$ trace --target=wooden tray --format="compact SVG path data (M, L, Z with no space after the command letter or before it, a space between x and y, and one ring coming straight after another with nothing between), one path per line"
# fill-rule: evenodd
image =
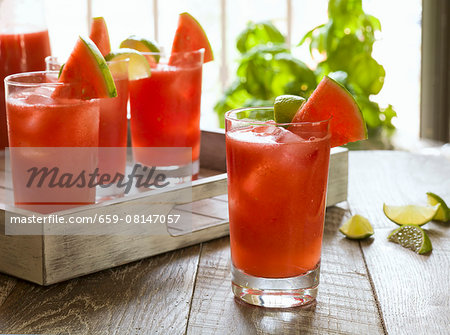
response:
M193 227L191 232L178 236L173 236L168 233L156 235L36 235L21 236L5 234L5 212L6 194L13 191L6 187L5 177L9 172L4 170L5 165L2 158L0 162L0 271L41 285L48 285L120 265L165 252L224 236L228 234L227 188L224 131L202 131L200 179L192 183L192 202L188 206L181 204L172 208L179 211L192 210ZM90 206L79 207L75 211L80 215L96 212L107 214L119 214L131 208L140 214L152 213L152 209L138 204L146 199L170 197L183 189L161 192L149 191L133 197L124 197L106 205L101 203ZM327 207L347 199L348 167L348 153L346 149L334 148L331 155L329 180L327 198ZM31 215L23 211L17 210L23 215Z

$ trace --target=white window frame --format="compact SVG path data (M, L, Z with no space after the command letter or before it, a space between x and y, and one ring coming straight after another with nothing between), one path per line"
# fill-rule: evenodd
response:
M227 61L227 14L227 0L220 0L221 22L220 21L221 49L221 54L219 68L220 73L219 76L223 93L229 84L229 65ZM147 0L152 2L152 16L154 24L154 34L153 38L158 42L159 34L159 0ZM286 40L289 47L291 46L292 26L292 0L286 0L286 14L287 20L286 19L287 28L286 26L287 35ZM93 15L92 10L94 0L86 0L87 4L87 10L86 23L89 32Z

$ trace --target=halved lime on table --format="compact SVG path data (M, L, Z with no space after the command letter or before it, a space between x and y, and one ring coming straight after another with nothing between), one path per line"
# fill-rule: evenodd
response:
M427 196L428 204L432 206L438 205L439 204L440 205L433 219L439 221L446 222L450 220L450 210L444 200L439 196L434 193L430 192L427 192Z
M111 52L104 58L108 61L116 61L124 59L129 59L128 69L129 79L134 80L149 77L151 76L151 69L146 57L139 52L133 49L123 48Z
M368 219L358 214L353 216L342 225L339 229L340 232L350 239L358 239L356 240L368 238L374 234L373 228Z
M159 51L160 53L160 49L157 45L157 43L149 39L135 35L132 35L120 43L120 48L133 49L140 52L147 52L156 53L152 57L155 63L158 63L160 58Z
M439 204L435 206L406 205L404 206L391 206L383 203L383 210L385 215L393 222L399 225L414 225L421 226L427 223L433 219L440 206Z
M399 244L404 247L410 249L419 254L426 254L432 250L432 246L431 241L426 233L423 229L416 225L402 225L401 227L392 231L388 237L389 241Z

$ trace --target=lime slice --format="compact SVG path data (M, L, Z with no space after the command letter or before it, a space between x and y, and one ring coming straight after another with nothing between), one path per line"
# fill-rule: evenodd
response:
M128 75L130 80L134 80L143 78L150 77L151 73L150 66L145 56L144 56L139 52L133 49L124 48L113 51L104 58L109 62L125 59L129 59L128 71Z
M343 234L348 238L353 239L363 239L368 237L374 234L374 231L368 219L360 215L354 215L339 228L339 231Z
M436 214L433 219L434 220L446 222L450 220L450 210L445 202L442 198L435 194L431 192L427 192L427 194L428 204L432 206L439 204L440 206L436 213Z
M159 53L160 51L159 47L157 46L156 42L154 42L145 38L134 35L132 35L120 43L120 48L128 48L136 50L142 52L148 52ZM151 56L154 58L155 63L159 63L160 55L158 54L156 54Z
M305 99L299 96L293 95L281 95L276 98L274 102L274 118L275 122L280 123L290 123L297 112L303 105L305 103Z
M432 220L440 206L441 205L431 206L420 206L416 205L396 206L390 206L383 203L383 209L384 213L390 220L399 225L416 225L421 226Z
M430 240L428 236L424 230L418 226L414 225L404 225L392 231L388 237L389 241L399 244L404 247L410 249L419 254L424 254L430 252L432 249L432 245Z

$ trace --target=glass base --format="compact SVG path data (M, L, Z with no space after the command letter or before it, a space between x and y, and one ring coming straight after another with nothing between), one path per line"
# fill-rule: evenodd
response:
M119 187L115 184L102 185L96 187L96 201L97 203L122 197L129 195L137 194L151 190L155 190L162 189L154 185L156 177L161 174L164 176L164 180L159 180L158 185L163 185L164 189L172 186L176 186L181 184L190 183L198 178L199 170L199 159L193 162L182 166L160 166L150 167L137 163L127 166L125 173L126 178L123 182L124 186ZM135 175L132 180L131 187L128 186L128 181L131 175Z
M161 174L165 175L165 182L169 182L171 186L172 185L176 185L188 182L195 180L198 175L199 171L199 160L197 160L185 165L175 166L155 166L154 175ZM141 167L137 169L137 173L145 175L149 172L149 168L144 165L141 165ZM142 171L145 167L146 171ZM138 162L136 164L143 164Z
M315 300L318 292L320 263L316 268L300 276L285 278L262 278L249 275L238 269L232 265L232 291L237 298L247 303L257 306L275 308L285 308L301 306L309 304Z

